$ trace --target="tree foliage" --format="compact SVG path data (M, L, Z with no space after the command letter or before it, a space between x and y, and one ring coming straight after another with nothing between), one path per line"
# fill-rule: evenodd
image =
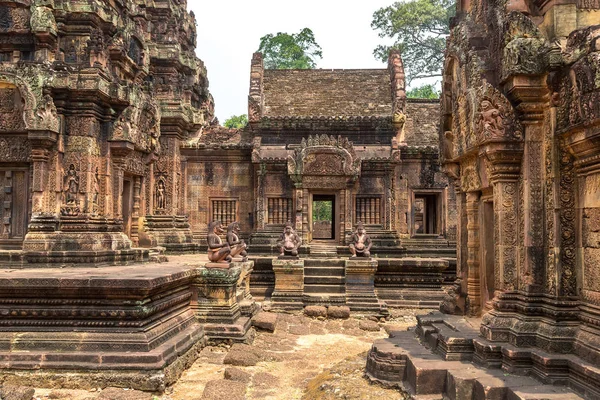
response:
M395 48L401 51L408 83L415 79L437 76L441 76L443 64L446 38L449 34L449 20L455 13L455 0L410 0L406 2L397 2L390 6L379 9L373 15L372 28L379 31L379 37L395 39L392 46L380 45L374 50L375 57L387 62L389 50Z
M313 201L313 221L332 221L332 201L321 201L315 200L317 201Z
M240 129L244 127L248 123L248 119L246 114L241 114L243 115L237 115L239 116L234 115L229 118L224 122L224 126L231 129Z
M406 92L407 98L434 99L439 99L441 93L436 89L434 85L430 84L426 84L414 88Z
M316 41L312 30L308 28L304 28L298 34L291 34L279 32L275 35L271 34L267 34L260 39L260 45L258 51L263 54L263 60L265 68L270 69L312 69L316 67L316 58L322 58L322 53L321 48Z

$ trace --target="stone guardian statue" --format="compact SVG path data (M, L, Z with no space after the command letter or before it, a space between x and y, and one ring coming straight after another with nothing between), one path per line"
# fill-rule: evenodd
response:
M298 257L298 248L301 244L301 239L296 233L292 226L291 222L288 222L285 227L283 232L280 236L277 243L279 247L280 251L280 257L287 256Z
M222 225L220 221L212 221L208 226L207 242L208 246L208 260L214 263L228 263L232 261L231 253L231 249L228 243L223 243L219 235L223 233Z
M239 238L239 233L241 230L238 222L234 222L228 225L226 239L229 246L231 250L231 257L235 257L239 255L243 257L243 261L246 261L247 257L247 246L244 241Z
M355 232L352 234L349 246L349 249L351 253L351 258L358 257L363 257L370 258L370 249L372 245L371 240L367 234L362 223L358 222Z

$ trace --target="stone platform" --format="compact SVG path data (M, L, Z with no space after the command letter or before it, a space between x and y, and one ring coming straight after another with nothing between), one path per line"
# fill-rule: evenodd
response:
M479 336L478 328L479 321L471 322L463 317L434 313L427 316L419 316L416 331L391 332L390 338L375 341L367 357L367 375L373 380L401 387L412 396L425 396L429 399L448 398L454 400L489 399L558 399L562 400L600 398L600 371L591 364L571 354L550 353L534 348L513 346L507 343L491 342Z
M4 380L33 385L89 388L101 386L120 386L159 392L177 379L185 368L192 364L205 341L203 327L198 323L190 306L191 292L190 287L198 272L193 263L174 263L94 268L0 269L0 369Z

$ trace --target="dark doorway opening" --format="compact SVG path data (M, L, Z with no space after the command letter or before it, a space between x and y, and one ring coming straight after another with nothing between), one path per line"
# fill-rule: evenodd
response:
M124 233L129 237L131 237L131 230L133 207L133 188L132 181L130 177L125 177L123 181L122 204L122 209L123 223Z
M312 225L313 231L312 238L314 239L329 240L335 240L335 195L313 195L312 208Z
M438 213L437 194L420 194L415 195L414 210L414 234L439 234L438 229Z

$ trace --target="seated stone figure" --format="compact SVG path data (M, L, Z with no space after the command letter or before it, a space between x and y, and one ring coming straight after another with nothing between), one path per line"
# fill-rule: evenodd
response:
M208 226L207 242L208 246L208 257L210 261L216 263L220 262L224 263L228 263L232 260L231 253L231 249L228 243L223 243L219 235L223 233L222 225L220 221L212 221Z
M285 227L283 233L281 234L277 243L280 249L280 256L298 256L298 248L301 244L301 239L296 233L292 226L291 222L288 222Z
M229 246L231 250L231 257L235 257L238 255L242 256L244 261L246 260L247 256L247 246L244 241L239 238L240 227L238 222L234 222L228 225L226 239Z
M364 228L363 223L359 222L356 227L356 231L352 234L349 247L352 257L370 257L370 250L372 243Z

